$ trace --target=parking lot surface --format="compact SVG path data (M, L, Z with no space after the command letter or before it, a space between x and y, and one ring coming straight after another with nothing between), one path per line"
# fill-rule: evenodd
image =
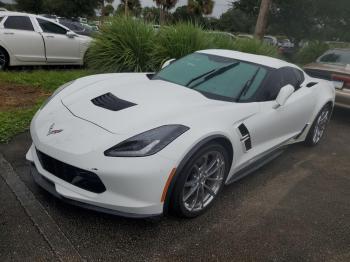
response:
M29 169L25 159L25 154L31 143L29 133L20 134L8 144L0 146L0 151L12 166L20 178L33 194L82 258L91 261L123 260L128 261L273 261L350 261L350 110L336 109L324 139L318 147L309 148L302 145L292 145L278 158L249 176L225 188L215 204L206 214L195 219L181 219L170 217L142 220L122 218L81 209L61 202L35 185L29 174ZM60 259L47 243L47 239L40 234L40 225L34 225L0 176L0 261L15 260Z

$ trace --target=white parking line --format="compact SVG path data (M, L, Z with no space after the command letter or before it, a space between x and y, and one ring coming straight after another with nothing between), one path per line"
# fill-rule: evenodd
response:
M44 208L18 176L9 162L5 159L0 152L0 174L17 198L23 208L39 231L50 246L60 261L84 261L84 260L77 251L52 218L46 211Z

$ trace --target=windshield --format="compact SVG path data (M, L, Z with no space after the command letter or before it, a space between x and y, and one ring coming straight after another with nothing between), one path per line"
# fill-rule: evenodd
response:
M247 101L253 96L261 84L268 72L268 68L263 66L230 58L200 53L194 53L180 59L163 69L152 78L159 79L177 84L189 88L196 90L211 98L228 101Z
M328 51L317 60L320 62L325 63L329 63L340 64L345 65L350 64L350 50L332 50Z

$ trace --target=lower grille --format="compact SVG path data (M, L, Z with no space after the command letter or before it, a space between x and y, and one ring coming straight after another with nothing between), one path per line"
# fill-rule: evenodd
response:
M95 173L78 168L65 163L55 159L43 153L38 150L36 150L39 160L43 168L44 169L51 174L73 185L88 191L96 193L101 193L107 190L104 185L100 179Z

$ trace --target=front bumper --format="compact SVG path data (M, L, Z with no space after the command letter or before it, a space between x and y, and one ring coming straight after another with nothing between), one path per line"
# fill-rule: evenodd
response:
M154 216L158 216L159 214L150 215L146 215L130 213L123 212L111 209L105 208L90 204L74 200L64 197L57 192L55 188L55 184L40 174L39 173L34 164L30 164L30 172L34 180L37 184L57 198L69 204L77 206L83 208L99 212L115 215L124 217L137 218L141 218Z
M164 168L153 167L155 159L136 158L134 165L130 165L127 160L124 165L117 165L112 174L109 170L101 170L95 171L106 187L106 191L99 193L90 192L67 182L50 173L44 169L38 157L36 148L33 144L26 155L27 160L31 163L30 171L36 183L56 197L68 203L96 211L127 217L140 218L145 217L160 216L163 212L163 202L161 202L161 195L169 173L163 171L168 169L171 170L173 166L173 162L165 159L159 163ZM140 166L142 161L151 161L153 165L143 165L144 169L144 173L140 172ZM125 181L126 177L129 177L129 181ZM79 166L71 162L72 165ZM93 166L95 163L89 163Z

